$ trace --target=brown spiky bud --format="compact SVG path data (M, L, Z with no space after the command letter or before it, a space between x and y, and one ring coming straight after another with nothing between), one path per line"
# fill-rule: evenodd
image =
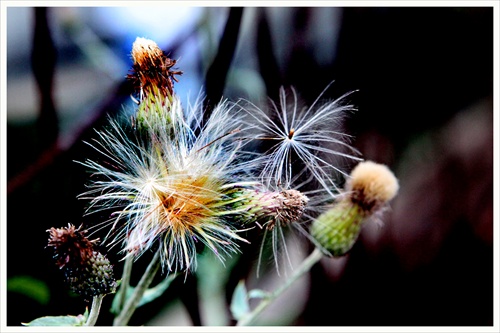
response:
M128 75L139 95L140 101L152 94L165 97L173 95L173 81L177 82L176 75L181 75L182 71L172 70L177 61L167 57L154 41L144 38L138 37L133 44L131 55L133 62L132 73Z
M62 228L52 228L47 230L50 234L48 242L48 246L53 248L56 265L62 270L71 290L81 295L88 297L110 293L115 291L116 287L116 282L114 278L112 265L106 257L94 248L98 240L89 240L86 236L87 230L81 230L82 225L78 228L68 223L68 227Z
M54 258L60 269L68 265L82 265L92 256L93 246L96 241L98 240L90 241L85 235L87 231L81 231L81 226L77 229L74 225L68 224L68 227L64 228L52 228L47 231L51 234L47 245L54 248Z

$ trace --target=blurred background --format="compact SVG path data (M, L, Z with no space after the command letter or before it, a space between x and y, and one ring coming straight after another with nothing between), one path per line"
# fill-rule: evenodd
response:
M351 253L340 259L324 259L261 317L260 325L381 326L493 326L494 295L493 227L493 7L443 7L254 8L132 7L29 8L8 7L7 15L7 325L19 325L45 315L81 314L89 303L67 291L46 247L49 227L97 223L94 216L83 216L87 202L75 198L84 191L89 177L86 170L77 163L95 154L82 142L91 140L108 115L116 115L131 107L131 88L124 79L131 66L130 51L136 36L154 39L184 73L174 87L185 103L203 90L209 103L224 96L234 100L243 97L257 103L276 100L279 86L294 86L304 104L311 104L330 82L334 81L322 97L329 100L356 89L349 99L359 109L345 118L344 130L353 136L352 145L361 151L365 159L387 164L399 178L401 190L383 217L383 225L367 224ZM259 246L242 246L243 253L229 261L225 268L202 252L199 271L185 280L177 279L163 297L138 309L129 325L234 325L226 307L239 280L245 278L250 287L271 289L284 280L270 271L257 280L254 271ZM312 248L304 241L292 243L293 259L299 262ZM107 311L113 297L106 296L98 325L111 325L113 316ZM119 279L122 267L119 255L109 253ZM137 280L148 258L137 261ZM342 165L347 171L352 165Z

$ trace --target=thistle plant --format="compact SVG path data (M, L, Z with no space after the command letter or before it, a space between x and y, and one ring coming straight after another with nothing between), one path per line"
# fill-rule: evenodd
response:
M115 283L111 264L96 248L96 242L86 239L87 230L70 226L61 229L51 228L48 246L54 249L56 265L60 267L72 290L86 297L98 297L89 315L73 324L95 325L103 295L115 292L112 312L116 315L114 325L127 325L135 310L148 299L158 297L178 274L191 275L197 268L197 258L200 247L208 249L223 265L227 258L241 251L240 244L247 243L245 232L257 228L263 232L258 261L260 266L269 238L276 268L279 274L284 260L292 267L285 244L287 228L298 229L317 249L289 276L278 290L265 294L260 304L251 311L247 304L242 311L238 305L248 300L248 294L241 283L235 292L231 308L239 326L251 324L263 310L301 275L307 272L321 257L345 255L352 247L365 221L380 212L397 193L398 181L387 167L371 162L360 162L350 174L332 162L335 156L357 162L362 161L359 153L349 145L339 126L344 113L355 109L345 101L348 94L331 102L320 102L320 97L308 108L299 107L296 93L292 90L293 102L288 104L286 91L281 89L279 104L266 111L247 101L232 102L224 99L214 107L208 119L202 123L202 98L184 108L173 87L182 72L176 69L176 61L168 58L155 42L144 38L137 38L132 48L133 67L127 77L133 83L136 107L133 117L126 122L110 118L107 128L96 132L97 138L89 144L99 153L99 158L79 161L91 174L88 190L78 197L89 202L85 214L90 217L108 216L88 227L90 232L107 231L101 245L122 255L124 265L122 278ZM153 252L154 256L137 285L130 286L131 267L147 252ZM160 287L149 287L160 269L165 278ZM248 148L263 142L271 143L266 151L254 151ZM347 178L345 189L338 189L335 179L342 174Z

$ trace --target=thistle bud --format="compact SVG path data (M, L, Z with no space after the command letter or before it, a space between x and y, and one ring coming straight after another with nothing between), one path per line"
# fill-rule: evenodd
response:
M386 166L372 162L368 161L359 163L352 171L349 179L346 183L345 192L333 207L319 216L314 222L311 227L311 234L325 250L334 256L341 256L346 254L352 247L356 241L360 233L363 223L371 216L376 213L396 195L399 188L398 181L394 175Z
M143 38L137 38L133 44L131 54L133 64L131 72L127 77L131 81L138 96L138 108L135 120L135 125L140 129L151 129L155 132L161 132L168 129L172 121L171 111L177 107L173 104L180 103L175 97L173 87L173 82L177 80L175 75L181 75L183 71L171 70L177 61L167 57L154 41Z
M182 75L181 71L171 70L177 61L167 57L154 41L147 39L138 37L133 44L131 54L133 62L132 73L128 75L134 86L140 94L140 101L142 101L143 97L147 97L152 94L156 96L173 96L173 81L177 81L175 75Z
M306 195L297 190L268 191L246 190L243 195L244 199L242 200L243 206L247 208L243 215L246 219L246 223L252 222L263 223L265 228L271 230L278 224L283 227L291 224L299 220L302 216L309 200Z
M116 288L116 283L113 273L113 268L106 256L95 250L95 244L97 240L90 241L85 235L87 231L69 224L67 228L52 228L47 231L51 234L47 245L53 248L56 265L62 270L70 289L74 292L87 297L102 295L114 292Z
M357 165L351 172L351 178L347 181L346 190L349 194L349 198L353 204L357 205L362 209L362 213L368 216L372 214L389 201L396 195L399 189L398 181L394 175L387 166L369 161L365 161Z
M113 277L113 268L108 259L102 254L100 252L94 251L91 257L87 260L85 264L79 267L69 267L63 270L67 281L72 291L86 297L91 297L115 292L116 287L116 283Z

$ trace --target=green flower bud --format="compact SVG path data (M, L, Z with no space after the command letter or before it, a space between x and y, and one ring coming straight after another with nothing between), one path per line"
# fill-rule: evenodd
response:
M368 161L359 163L352 171L350 179L346 182L345 193L340 198L336 205L319 216L313 223L310 231L312 236L317 240L319 244L333 256L340 256L344 255L352 248L360 233L363 223L371 216L377 212L385 205L396 195L399 188L398 182L395 176L386 166L372 162Z
M78 267L69 267L63 270L72 291L86 297L90 297L116 292L116 283L113 272L113 268L108 259L104 255L99 252L94 251L92 256L86 261L85 265Z
M359 206L342 203L340 203L335 206L318 217L311 226L310 234L317 240L319 244L333 256L341 256L347 253L352 247L356 241L359 235L364 217L363 211Z

